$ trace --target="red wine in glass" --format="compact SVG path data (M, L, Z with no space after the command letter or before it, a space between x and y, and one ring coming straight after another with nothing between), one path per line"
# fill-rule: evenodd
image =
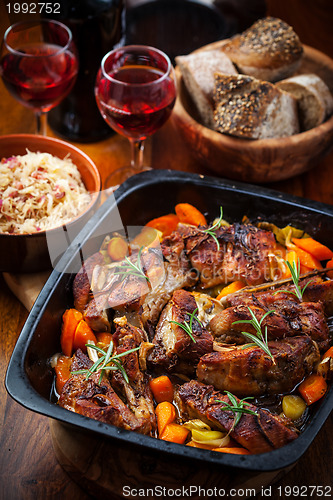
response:
M143 169L143 144L145 139L154 133L164 124L171 114L176 98L176 89L174 72L169 58L161 50L146 46L133 45L119 48L107 54L103 59L96 79L95 94L98 106L105 121L117 132L129 138L132 146L132 156L131 167L124 167L111 174L106 181L106 187L115 186L123 182L127 178Z
M38 44L23 47L18 53L8 53L2 60L2 77L5 84L10 93L19 101L24 105L30 107L35 110L40 110L46 112L58 104L61 100L71 89L75 80L77 72L77 64L75 56L69 51L61 52L61 47L53 44Z
M101 112L108 124L119 133L128 137L138 140L142 140L156 132L165 122L169 117L175 102L175 85L173 79L169 76L165 77L155 89L146 90L145 86L139 84L148 84L157 81L163 77L163 71L149 66L126 66L110 74L111 80L105 78L100 81L97 92ZM129 85L121 86L121 93L116 91L118 81ZM117 93L117 99L107 98L113 95L113 92Z
M68 27L57 21L41 19L37 21L25 21L17 23L7 29L1 48L0 71L3 81L8 90L20 103L34 111L37 121L37 132L46 135L46 113L60 102L69 92L74 84L78 70L76 51L72 38L72 34Z

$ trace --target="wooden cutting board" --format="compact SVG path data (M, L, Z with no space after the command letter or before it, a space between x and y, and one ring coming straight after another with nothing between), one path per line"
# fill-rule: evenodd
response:
M233 488L237 490L254 489L258 494L265 487L277 481L293 467L277 471L260 473L239 470L235 471L211 465L206 466L201 463L162 454L156 454L147 450L135 450L129 445L88 434L50 418L49 422L54 452L59 463L72 479L96 498L115 500L124 498L124 491L129 499L137 499L139 490L162 491L162 488L175 490L181 488L186 492L192 487L192 500L201 500L203 495L199 488L210 490L214 488L227 491ZM47 279L50 273L17 275L4 273L4 278L9 287L25 307L30 310ZM127 493L136 491L137 495ZM147 495L148 499L155 497Z

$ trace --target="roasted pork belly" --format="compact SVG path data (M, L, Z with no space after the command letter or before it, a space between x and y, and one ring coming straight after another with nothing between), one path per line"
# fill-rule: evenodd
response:
M147 424L145 418L138 418L126 405L115 392L107 378L104 376L100 382L100 372L92 374L87 380L85 374L73 374L71 378L65 383L58 402L60 406L72 411L99 421L114 425L118 427L143 433L147 433ZM84 369L89 369L93 363L81 350L77 350L73 358L71 366L71 372Z
M197 369L197 379L201 382L212 385L218 390L229 391L238 396L257 396L267 394L278 394L292 391L297 384L301 382L303 378L311 372L314 366L320 359L319 351L316 343L306 336L288 338L281 340L267 342L275 361L260 348L256 346L227 348L221 351L209 353L201 357Z
M183 324L191 322L191 315L198 307L194 295L187 291L183 290L178 290L173 293L172 298L164 308L156 328L156 332L153 341L155 347L153 351L149 356L148 360L151 367L157 370L179 371L182 373L194 373L196 365L203 354L212 351L213 347L213 338L203 325L194 318L192 322L192 330L194 342L181 326L173 322Z
M193 380L182 385L179 389L177 394L182 418L185 420L198 418L207 423L211 428L229 432L233 439L252 453L256 454L271 451L281 447L296 439L298 434L294 429L290 428L285 425L285 420L267 411L249 403L248 409L256 412L256 415L250 414L242 414L238 423L234 426L235 414L231 411L224 408L223 402L230 404L229 396L217 391L210 385L206 385Z
M249 285L255 285L271 280L274 272L274 255L283 253L283 249L277 244L273 233L256 227L250 224L235 224L228 226L222 226L216 230L215 235L219 242L220 249L213 237L203 231L205 228L188 227L179 225L179 229L185 241L185 249L192 266L200 275L200 285L205 289L222 283L226 283L240 279Z
M262 323L262 329L267 328L268 340L280 339L297 335L307 335L317 342L320 350L324 350L328 348L330 341L329 331L325 317L323 306L321 303L305 302L301 302L290 300L289 293L286 300L274 300L273 294L269 303L269 309L266 302L261 302L260 297L253 295L247 298L245 304L241 303L233 307L229 307L218 314L210 321L210 328L215 339L220 342L234 343L239 344L245 343L249 340L240 332L248 332L252 334L256 333L254 327L249 324L240 323L234 324L237 321L247 321L252 319L249 307L259 321L259 323L266 312L273 311L265 317Z

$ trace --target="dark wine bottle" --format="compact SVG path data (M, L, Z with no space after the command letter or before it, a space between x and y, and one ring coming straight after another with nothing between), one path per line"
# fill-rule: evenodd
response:
M114 133L107 125L101 116L96 103L94 93L95 79L103 56L115 47L123 45L125 37L125 9L123 0L60 0L60 14L51 16L66 24L71 30L78 51L79 63L79 73L75 84L71 92L59 105L49 112L48 121L51 128L63 138L79 142L93 142L104 139Z

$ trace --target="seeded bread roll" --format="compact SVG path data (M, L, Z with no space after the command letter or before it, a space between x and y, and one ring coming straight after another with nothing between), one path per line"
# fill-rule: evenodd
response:
M216 130L223 133L242 138L253 139L279 138L299 133L299 126L297 112L297 101L293 96L279 89L274 85L268 82L261 81L246 75L228 76L215 73L215 89L214 94L215 106L214 117Z
M214 118L213 114L214 102L213 96L214 90L214 73L218 71L224 74L231 74L236 75L237 71L228 57L219 49L214 49L182 56L175 57L176 62L180 69L186 87L199 113L202 123L209 128L214 128Z
M317 126L324 122L333 112L333 98L329 89L323 80L318 76L314 74L304 74L302 75L295 76L277 83L276 85L281 89L290 93L297 98L300 124L301 130L304 131L308 130Z
M262 80L273 82L291 76L297 69L300 64L303 50L300 40L292 28L282 20L271 17L267 17L256 22L249 28L241 34L233 36L224 46L220 47L237 67L239 73L250 75Z

